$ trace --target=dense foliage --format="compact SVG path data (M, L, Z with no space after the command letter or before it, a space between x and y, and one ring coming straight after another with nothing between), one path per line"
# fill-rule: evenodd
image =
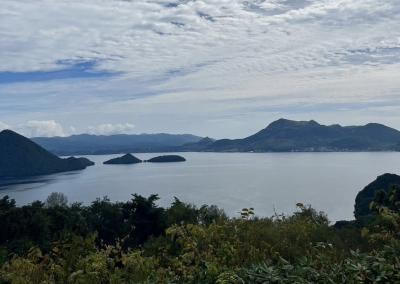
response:
M147 198L135 194L129 202L111 202L106 198L96 200L89 207L78 204L69 205L62 194L53 193L45 203L35 202L27 206L17 207L14 200L5 197L0 200L0 283L400 283L400 277L399 208L400 194L398 189L394 188L388 192L380 192L370 206L375 215L371 223L363 227L355 222L343 222L332 227L325 214L298 203L299 210L290 216L278 215L268 218L256 218L252 208L242 210L238 218L227 218L223 211L214 206L203 206L199 208L182 202L177 197L168 209L157 206L158 195L152 195Z

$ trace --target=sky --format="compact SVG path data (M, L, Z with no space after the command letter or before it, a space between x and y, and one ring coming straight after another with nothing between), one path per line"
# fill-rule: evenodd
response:
M263 128L276 119L315 120L323 124L361 125L370 122L382 123L400 130L400 0L130 0L0 0L0 129L10 128L28 136L64 136L81 133L102 134L131 133L189 133L217 138L238 138L247 136Z

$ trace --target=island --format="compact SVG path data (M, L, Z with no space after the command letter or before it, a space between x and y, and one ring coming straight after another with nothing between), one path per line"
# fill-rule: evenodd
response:
M0 133L0 178L16 178L30 176L43 175L69 171L80 170L84 169L95 164L93 162L85 158L78 158L72 157L63 159L49 152L29 139L11 130L5 130Z
M120 157L114 158L107 161L103 162L103 164L108 165L122 165L133 164L142 163L142 160L128 153Z
M156 163L175 162L183 162L187 160L183 157L178 155L162 155L164 156L159 156L152 158L148 160L147 161L147 162Z

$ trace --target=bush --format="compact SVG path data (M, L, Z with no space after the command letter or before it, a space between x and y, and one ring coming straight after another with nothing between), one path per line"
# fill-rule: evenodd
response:
M388 211L392 217L391 221L397 221L400 215L389 202L394 198L381 198L373 204L379 218L362 229L354 221L331 226L326 215L302 204L298 204L298 211L289 216L277 215L270 218L257 218L252 209L243 209L239 218L227 218L223 211L214 206L203 206L199 208L176 199L168 209L157 206L158 195L146 198L134 194L130 201L113 203L106 198L96 200L89 207L78 204L59 206L46 206L40 202L17 208L14 201L6 197L0 200L0 222L4 230L0 230L0 283L230 283L234 284L249 283L399 283L400 259L399 230L395 223L386 221ZM376 240L384 240L376 244Z

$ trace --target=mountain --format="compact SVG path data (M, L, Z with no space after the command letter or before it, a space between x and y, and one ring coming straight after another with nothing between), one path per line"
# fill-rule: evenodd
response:
M83 135L75 135L67 137L43 137L33 138L32 140L49 151L58 155L76 155L99 154L113 154L139 152L165 152L178 150L182 145L199 142L202 138L197 136L186 134L177 135L173 134L148 134L128 135L124 134L107 136L82 134Z
M321 151L395 151L400 149L400 132L392 128L380 124L372 123L362 126L348 126L332 125L328 126L319 124L315 121L295 121L284 119L279 119L257 133L243 139L226 139L218 140L203 147L196 143L191 146L194 149L199 148L203 151L244 152L280 152L303 151L308 152Z
M5 130L0 133L0 178L9 177L19 177L50 174L67 171L79 170L84 169L88 166L93 165L94 163L84 158L77 158L71 157L66 159L62 159L52 154L27 138L24 137L10 130Z
M104 162L103 164L110 165L127 164L133 164L140 163L143 161L130 154L126 154L126 155L120 157L114 158Z

